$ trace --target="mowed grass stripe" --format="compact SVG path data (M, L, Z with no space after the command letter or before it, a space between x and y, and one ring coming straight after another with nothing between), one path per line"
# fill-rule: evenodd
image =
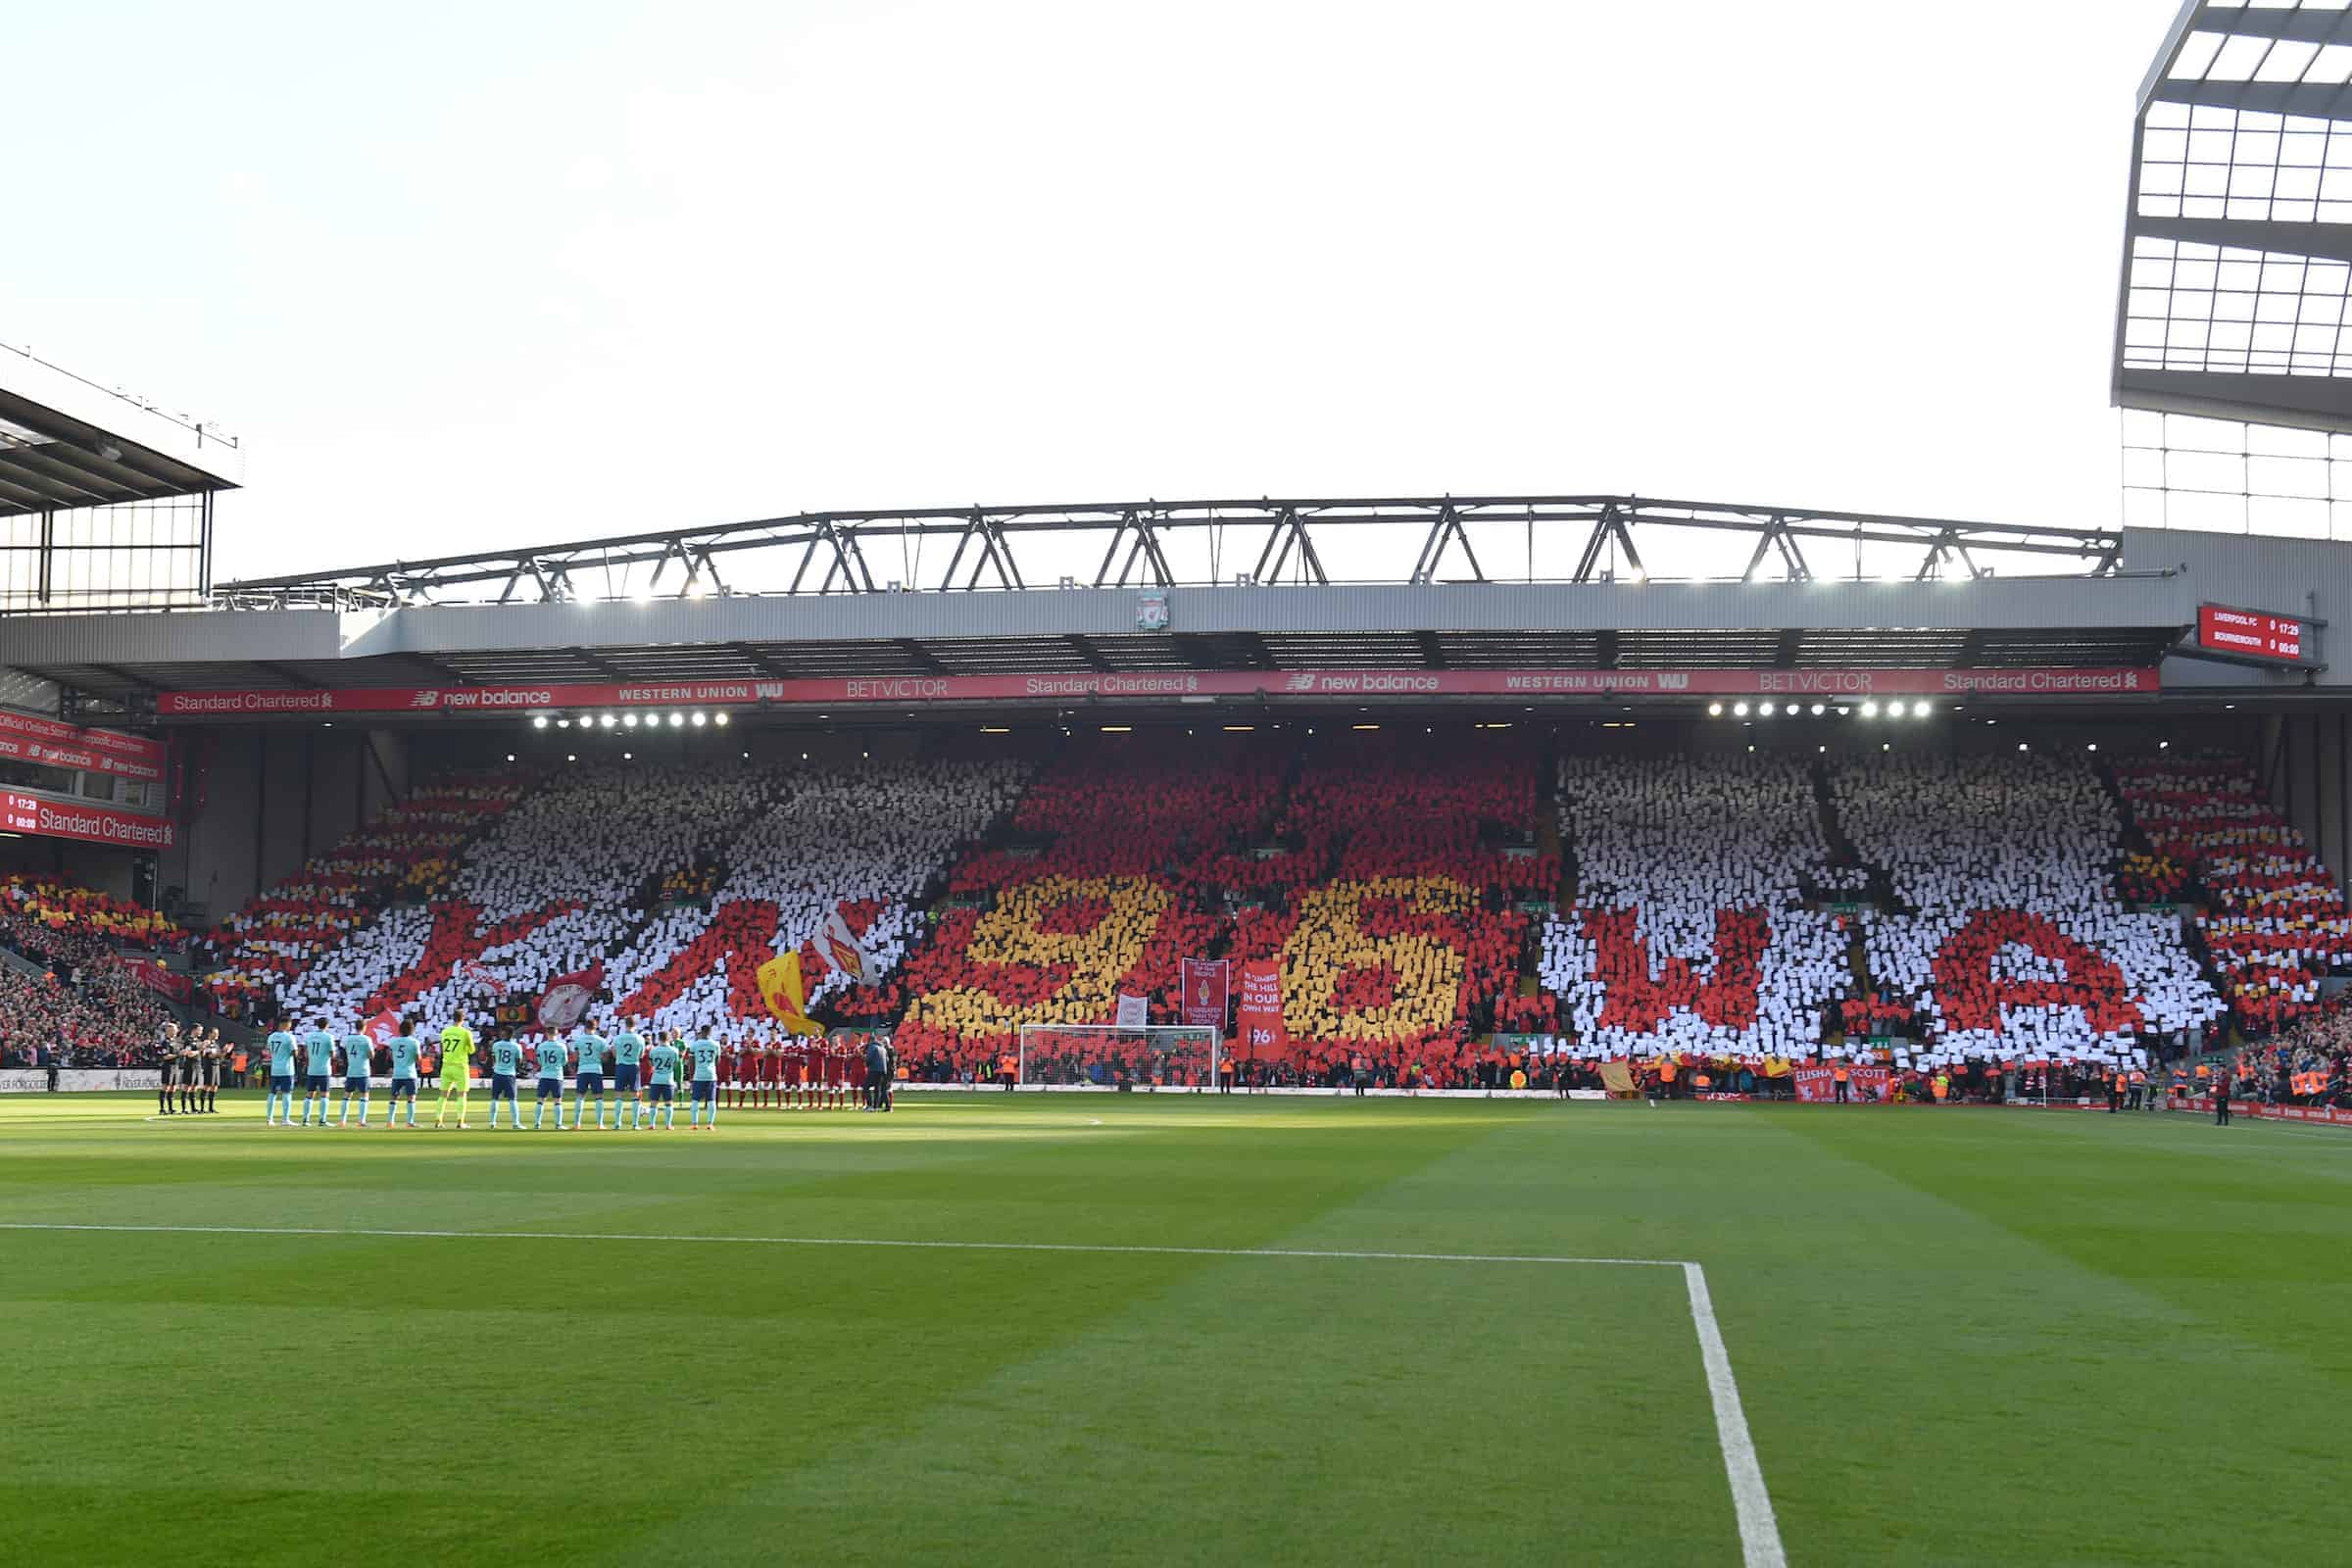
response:
M615 1478L585 1510L614 1516L609 1536L533 1526L527 1469L505 1492L445 1497L387 1468L386 1528L335 1552L364 1563L459 1541L522 1561L672 1561L708 1550L980 1563L1037 1554L1032 1506L1070 1516L1112 1487L1145 1487L1155 1511L1121 1540L1088 1539L1114 1562L1202 1562L1314 1552L1316 1470L1283 1463L1291 1410L1320 1411L1314 1452L1395 1453L1325 1344L1413 1342L1410 1354L1378 1358L1396 1405L1472 1456L1345 1492L1353 1517L1334 1538L1374 1562L1430 1556L1418 1518L1444 1507L1458 1561L1534 1557L1518 1518L1606 1493L1589 1536L1569 1517L1542 1560L1739 1561L1690 1315L1670 1270L1630 1270L1540 1303L1437 1295L1442 1266L1147 1255L286 1238L64 1236L0 1232L0 1309L76 1368L61 1390L26 1349L10 1413L73 1404L74 1421L1 1456L0 1541L51 1495L41 1560L313 1561L330 1487L289 1499L277 1456L315 1409L328 1441L467 1456L525 1442L615 1453ZM398 1156L304 1135L33 1124L0 1102L0 1218L292 1218L553 1230L600 1207L645 1232L828 1232L860 1237L1701 1258L1791 1559L1909 1563L2330 1561L2352 1519L2340 1488L2280 1489L2280 1476L2333 1474L2349 1374L2340 1351L2352 1212L2333 1145L2261 1126L2215 1130L2189 1118L1762 1107L1092 1101L1102 1130L1023 1138L1024 1118L1069 1115L1041 1097L990 1108L738 1131L662 1148L424 1135ZM188 1426L190 1397L165 1400L167 1345L210 1422L192 1489L141 1484L138 1460ZM1126 1455L1094 1494L1054 1495L1024 1456L1067 1435ZM1121 1389L1107 1434L1047 1413L1088 1385ZM1571 1412L1522 1452L1488 1439L1527 1428L1516 1397ZM1244 1461L1190 1449L1236 1411L1235 1439L1269 1437ZM1314 1311L1314 1280L1369 1275L1366 1288ZM1486 1269L1485 1293L1537 1287L1541 1269ZM1570 1408L1586 1397L1618 1413L1591 1436ZM1298 1309L1312 1318L1306 1353L1276 1329ZM165 1529L174 1499L212 1532ZM1638 1467L1680 1430L1690 1452ZM926 1487L972 1504L925 1514ZM466 1253L464 1269L418 1265L435 1250ZM498 1362L478 1348L488 1326L508 1337ZM91 1490L77 1463L130 1480ZM1286 1387L1282 1351L1317 1375Z
M708 1497L739 1455L812 1456L866 1433L907 1430L930 1403L1209 1261L1189 1255L1046 1258L1036 1254L842 1253L612 1245L470 1247L463 1269L418 1267L415 1243L305 1238L103 1236L13 1233L5 1241L12 1286L48 1276L81 1298L163 1291L183 1299L125 1332L172 1340L202 1324L236 1324L249 1365L220 1389L241 1459L363 1442L385 1452L507 1451L515 1433L542 1454L610 1450L620 1490L645 1489L595 1544L498 1530L499 1549L523 1561L626 1559L632 1539L660 1528L671 1495ZM82 1405L53 1387L49 1407L73 1418L39 1436L57 1481L96 1454L122 1454L124 1484L137 1487L138 1455L163 1437L134 1391L145 1379L111 1377L102 1348L94 1361L65 1360L53 1373L60 1384L87 1386ZM1350 1139L1345 1167L1299 1184L1267 1177L1254 1202L1194 1209L1206 1229L1250 1239L1281 1233L1300 1212L1299 1195L1363 1189L1486 1129L1473 1124L1396 1140ZM932 1214L943 1199L928 1172L895 1198L891 1171L868 1175L861 1206L926 1228L991 1214L991 1185L1023 1195L1016 1207L1064 1202L1071 1172L1027 1166L1017 1139L994 1155L961 1156L962 1214ZM691 1158L725 1162L725 1134L695 1148L682 1176L670 1158L650 1166L626 1149L580 1163L579 1181L662 1188L677 1227L729 1224L756 1194L697 1197ZM483 1516L480 1494L405 1498L401 1521L337 1552L355 1561L403 1560L414 1541L453 1539ZM478 1153L401 1169L417 1184L375 1198L477 1220L512 1211L509 1198L483 1202L463 1185ZM293 1504L256 1506L219 1560L313 1560ZM917 1377L872 1378L868 1348L878 1331L897 1347L955 1342L957 1354ZM349 1206L349 1193L311 1193L297 1180L278 1194L282 1208ZM60 1260L59 1244L110 1259L77 1275ZM173 1203L201 1207L220 1195L196 1182L178 1189ZM103 1555L109 1529L87 1520L77 1545ZM13 1318L55 1318L54 1303L28 1301ZM401 1390L400 1396L333 1397L333 1388ZM211 1485L234 1486L245 1472L216 1463ZM768 1217L793 1195L784 1179L765 1202ZM92 1346L114 1339L99 1307ZM353 1147L345 1158L364 1165L376 1151ZM319 1377L263 1369L318 1366ZM12 1183L12 1213L31 1194ZM1104 1170L1087 1173L1100 1204Z

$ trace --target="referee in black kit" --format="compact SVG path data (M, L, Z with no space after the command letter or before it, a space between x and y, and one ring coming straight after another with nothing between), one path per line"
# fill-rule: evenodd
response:
M157 1050L159 1073L159 1112L167 1115L173 1114L172 1098L181 1065L178 1022L167 1019L162 1025Z

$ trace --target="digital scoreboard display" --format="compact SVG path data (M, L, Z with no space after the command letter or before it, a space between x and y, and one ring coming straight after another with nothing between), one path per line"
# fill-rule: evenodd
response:
M2302 617L2209 604L2199 606L2196 645L2201 652L2253 661L2299 664L2313 662L2309 625Z

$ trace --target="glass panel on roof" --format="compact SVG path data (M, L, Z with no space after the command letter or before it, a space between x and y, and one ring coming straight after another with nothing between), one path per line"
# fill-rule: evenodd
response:
M2204 79L2211 81L2248 81L2270 52L2272 40L2256 36L2232 35L2225 40L2204 74Z
M2297 40L2277 40L2254 74L2254 80L2276 82L2299 81L2318 51L2318 44Z
M2174 79L2190 80L2202 79L2226 39L2224 34L2216 32L2194 31L2185 38L2170 74Z

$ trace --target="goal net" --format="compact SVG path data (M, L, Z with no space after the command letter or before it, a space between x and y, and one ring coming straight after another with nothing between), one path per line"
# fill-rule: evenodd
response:
M1111 1087L1124 1083L1142 1087L1213 1088L1222 1054L1222 1032L1209 1026L1030 1023L1019 1026L1019 1085L1094 1085Z

